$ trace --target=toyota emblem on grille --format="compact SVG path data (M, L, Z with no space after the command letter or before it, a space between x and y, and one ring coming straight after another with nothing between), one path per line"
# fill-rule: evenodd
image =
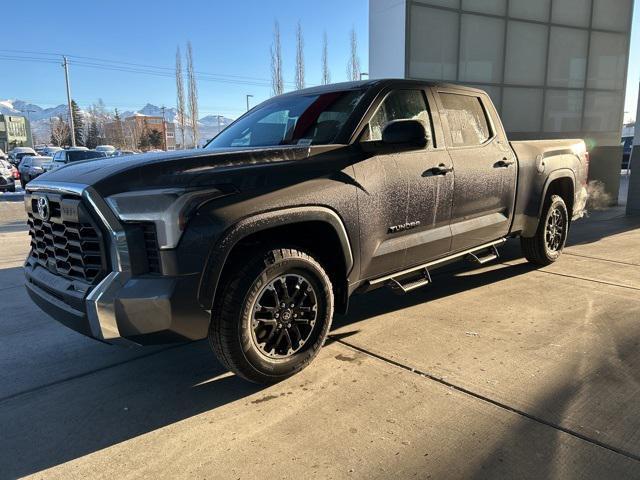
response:
M47 197L39 197L37 201L37 207L38 213L42 220L48 221L50 216L50 210L49 201Z

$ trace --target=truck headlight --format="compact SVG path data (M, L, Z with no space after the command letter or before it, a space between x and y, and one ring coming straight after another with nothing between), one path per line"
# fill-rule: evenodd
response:
M201 189L196 191L183 188L166 188L119 193L106 198L108 204L121 221L128 222L144 221L154 223L156 228L158 245L162 249L176 248L189 217L202 203L231 194L217 188Z

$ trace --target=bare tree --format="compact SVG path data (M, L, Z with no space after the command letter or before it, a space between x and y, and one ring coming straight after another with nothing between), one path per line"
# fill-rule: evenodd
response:
M350 49L351 49L349 61L347 68L347 75L349 80L355 81L360 79L360 61L358 56L357 51L358 46L356 33L354 28L352 28L350 36Z
M274 36L273 43L271 47L271 59L272 89L272 93L274 96L284 93L284 86L282 68L282 58L280 34L280 29L278 21L275 21L274 26Z
M324 31L323 36L322 59L322 84L325 85L331 83L330 73L328 65L328 40L326 31Z
M69 136L69 127L67 123L60 117L52 117L50 119L51 141L57 146L61 147Z
M181 135L181 148L185 147L185 96L183 77L183 73L181 63L181 53L178 45L176 53L176 72L177 104L177 115L178 125Z
M297 24L296 35L296 68L295 77L296 89L303 89L305 86L305 76L304 53L304 42L300 20Z
M192 130L192 135L193 147L196 148L198 144L199 137L198 124L198 94L194 68L192 46L190 40L187 44L187 62L188 86L188 106L189 118Z

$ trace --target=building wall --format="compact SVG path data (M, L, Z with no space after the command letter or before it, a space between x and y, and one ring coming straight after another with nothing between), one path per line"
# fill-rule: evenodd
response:
M392 76L463 83L485 89L493 100L512 139L556 138L572 137L585 138L589 145L596 171L601 171L609 192L616 198L621 154L620 142L633 4L631 0L402 0L406 14L402 36L405 40L405 48L398 51L405 59L404 68L397 67L397 59L390 62L388 50L378 47L380 40L392 36L387 29L397 27L396 20L386 24L379 19L384 0L370 0L370 72L373 78Z
M166 132L166 150L175 150L175 126L173 123L164 121L164 131L163 128L163 121L162 117L137 115L125 118L122 122L122 136L126 148L137 149L141 136L145 131L154 130L162 133ZM108 139L118 138L117 126L116 122L105 123L105 133Z
M30 124L27 118L22 116L4 115L0 115L0 149L7 153L15 147L33 147L33 144Z

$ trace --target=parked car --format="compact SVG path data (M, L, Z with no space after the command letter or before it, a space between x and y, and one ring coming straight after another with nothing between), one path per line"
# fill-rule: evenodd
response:
M62 150L55 153L53 157L53 161L45 167L46 171L53 170L73 162L103 158L109 156L104 152L99 152L94 150L90 150L84 147L77 147L66 150Z
M114 155L115 156L134 155L139 153L131 150L117 150Z
M51 162L52 158L43 156L24 156L18 168L20 175L20 182L23 188L24 188L27 183L41 175L45 171L43 166L47 163Z
M629 164L631 156L631 152L633 147L633 142L634 136L626 136L622 138L623 154L622 164L621 168L625 170L629 168Z
M0 191L4 191L15 192L16 189L15 184L15 180L13 171L14 167L7 161L3 159L0 159Z
M9 162L17 167L21 162L24 156L36 156L37 154L33 148L27 147L16 147L10 152L9 157Z
M509 141L490 96L479 89L406 80L374 80L316 87L271 98L243 115L202 149L125 157L116 162L100 160L55 170L28 185L25 200L33 246L25 264L26 290L43 310L71 328L105 342L141 345L207 338L221 363L240 376L255 382L273 383L299 372L313 360L328 335L334 311L345 313L350 295L386 286L404 294L432 283L431 271L459 259L482 264L498 259L498 247L510 237L519 237L524 255L534 265L549 265L561 256L571 222L585 214L588 156L583 140ZM53 250L53 243L69 246Z
M50 146L47 146L43 151L42 155L44 156L48 156L53 157L54 154L59 151L64 150L60 147Z
M96 151L103 152L110 156L114 156L116 151L115 147L111 145L97 145L95 149Z

